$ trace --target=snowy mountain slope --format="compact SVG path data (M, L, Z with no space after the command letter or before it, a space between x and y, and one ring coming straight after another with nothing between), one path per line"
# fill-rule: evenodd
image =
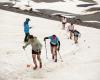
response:
M64 30L61 29L61 25L62 26L60 22L46 19L29 16L15 13L7 11L1 10L0 11L0 45L0 80L100 80L99 73L100 75L100 69L99 71L100 63L100 38L100 30L98 29L93 28L89 28L85 26L75 25L75 28L79 30L81 33L81 38L79 38L79 44L77 45L74 44L73 40L69 40L68 37L68 32ZM24 45L23 41L24 37L23 27L23 23L26 17L28 17L31 19L30 26L32 26L30 33L38 37L39 39L42 43L43 44L42 55L41 55L43 63L43 67L42 69L38 69L35 71L31 68L27 68L26 66L27 64L31 64L33 66L31 55L31 48L32 47L28 46L25 51L22 48L23 44ZM82 11L87 8L78 8L77 9L76 4L83 3L85 3L81 1L75 0L72 1L66 0L66 3L61 2L49 3L37 3L33 2L34 4L35 5L29 4L32 5L34 9L51 9L58 10L66 11L79 14L82 13L83 15L84 11L83 13ZM52 61L50 51L49 40L47 40L47 50L48 58L50 59L46 59L45 45L44 44L43 38L46 36L53 35L51 34L55 34L60 37L61 43L61 48L60 53L63 60L63 62L62 63L58 53L58 62L56 63ZM68 23L66 26L66 29L67 31L67 27ZM66 8L68 5L70 7ZM63 7L63 6L67 6L65 7ZM48 4L48 8L47 6Z
M79 40L79 44L77 45L74 44L73 40L69 40L67 35L68 35L67 31L61 29L61 24L60 22L46 19L29 16L15 13L6 11L0 10L0 28L1 26L0 33L0 75L0 79L3 80L81 80L99 80L100 78L99 76L100 72L99 68L100 66L100 42L100 31L99 29L89 28L77 25L74 27L80 31L82 35L80 39ZM33 27L30 32L32 34L38 37L42 43L43 44L42 55L41 55L43 63L43 69L39 69L35 71L31 68L27 68L26 65L28 64L32 64L31 52L31 48L32 47L28 46L25 51L22 48L23 44L24 46L23 40L24 36L23 27L23 23L26 17L28 17L31 19L30 26L32 26ZM60 37L61 43L61 48L60 53L62 57L63 61L62 63L58 54L58 62L56 63L54 63L51 59L50 51L49 40L47 42L48 60L46 58L45 49L43 39L46 36L52 35L50 34L55 34Z

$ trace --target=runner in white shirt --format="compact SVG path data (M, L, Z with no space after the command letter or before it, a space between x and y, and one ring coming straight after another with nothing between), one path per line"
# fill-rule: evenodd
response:
M63 16L62 16L61 20L62 24L62 29L65 29L65 25L67 22L67 18Z
M74 26L72 22L68 27L68 31L70 32L70 39L72 39L74 28Z

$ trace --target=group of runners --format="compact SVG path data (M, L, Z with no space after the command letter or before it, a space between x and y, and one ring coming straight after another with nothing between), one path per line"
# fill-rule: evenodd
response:
M32 27L29 26L29 23L30 19L28 18L27 17L24 23L24 30L25 36L24 40L25 44L23 47L24 51L25 49L28 45L31 45L32 47L32 57L34 65L33 69L35 70L39 67L40 68L42 68L42 61L40 55L41 55L42 45L38 38L35 36L30 34L29 31ZM54 33L53 35L45 37L44 36L44 41L47 41L45 40L50 39L50 44L51 50L52 58L54 62L57 62L57 51L61 50L60 49L60 41L58 37L58 35L57 37ZM70 34L70 38L71 40L73 36L74 37L74 41L76 45L78 43L78 39L80 32L74 29L74 27L73 23L70 23L69 27L68 25L68 30ZM62 24L62 28L65 29L65 26L67 22L67 18L66 17L62 17L61 20ZM39 61L39 65L38 67L37 60Z

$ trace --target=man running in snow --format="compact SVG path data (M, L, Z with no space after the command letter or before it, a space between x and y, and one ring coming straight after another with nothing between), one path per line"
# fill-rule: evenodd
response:
M52 60L53 58L56 63L57 61L57 49L59 52L60 46L60 42L57 36L55 35L51 35L53 36L46 37L44 38L44 42L46 39L50 39L51 50L52 58Z
M76 30L73 31L74 35L74 41L76 45L78 42L78 37L81 36L80 32Z
M30 19L28 18L27 17L24 23L24 31L25 35L24 42L28 42L28 37L30 33L29 34L29 29L32 27L29 27L29 23Z
M41 53L42 45L38 39L36 38L38 37L33 37L33 35L29 35L29 39L27 43L26 43L24 47L23 45L23 49L25 49L30 43L32 47L32 54L33 62L35 66L33 69L35 69L33 70L37 69L37 64L36 57L39 62L39 67L42 68L42 62L40 57Z
M73 36L74 26L72 22L68 27L68 31L70 32L70 38L71 40Z
M67 18L63 16L61 18L62 25L62 29L65 29L65 26L67 22Z

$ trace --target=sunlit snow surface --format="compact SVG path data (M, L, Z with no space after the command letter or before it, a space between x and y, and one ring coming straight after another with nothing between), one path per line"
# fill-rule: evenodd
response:
M66 26L66 30L62 30L62 26L60 22L52 20L30 16L20 14L6 11L2 10L0 10L0 80L100 80L99 73L100 75L100 33L100 29L90 28L85 26L75 25L75 28L81 32L81 36L79 39L79 44L75 45L73 40L68 39L69 35L67 31L67 25L69 25L68 23ZM28 46L25 51L22 48L23 44L24 46L23 38L24 40L23 23L26 17L28 17L31 19L30 24L30 25L32 28L30 31L30 33L38 37L38 38L41 42L43 46L41 56L43 63L43 68L41 69L38 68L35 72L32 68L27 68L26 66L27 64L31 64L34 66L32 62L31 53L31 48L32 47ZM48 59L46 59L46 55L45 46L43 39L46 36L53 35L51 34L55 34L60 38L61 44L61 46L60 53L63 60L63 62L62 63L58 53L58 61L57 63L53 62L51 58L50 49L49 40L47 40L47 51ZM39 3L44 5L46 5L43 3ZM57 4L56 2L57 6L60 2ZM50 4L53 5L55 4Z

